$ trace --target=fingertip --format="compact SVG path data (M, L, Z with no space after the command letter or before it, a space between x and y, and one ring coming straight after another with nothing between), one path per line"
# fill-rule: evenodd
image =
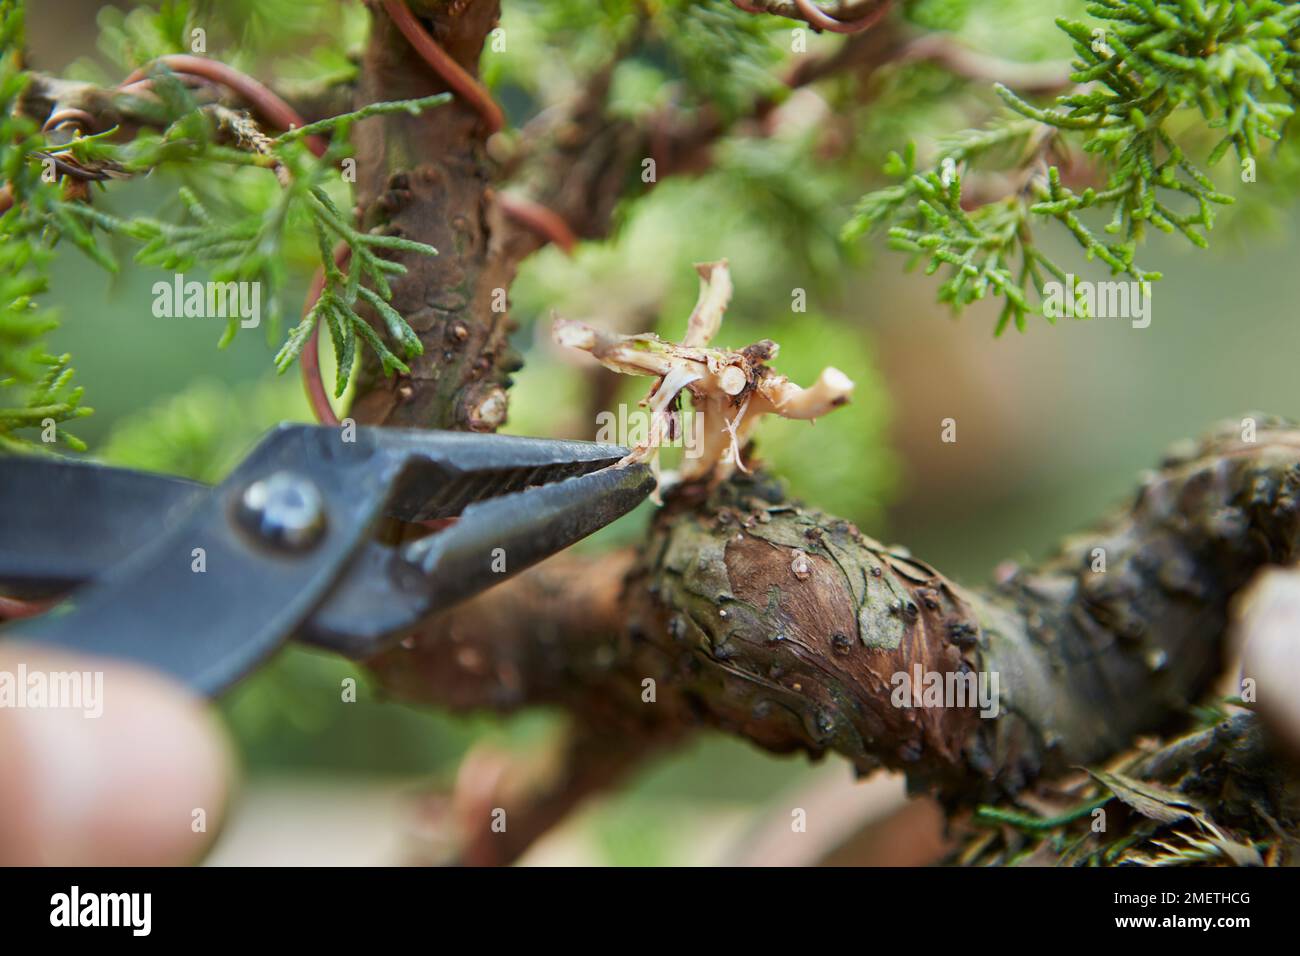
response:
M206 705L183 688L143 668L101 660L89 660L12 641L0 646L0 682L8 681L8 697L0 683L0 865L178 865L197 861L210 845L222 819L228 799L233 760L224 732Z

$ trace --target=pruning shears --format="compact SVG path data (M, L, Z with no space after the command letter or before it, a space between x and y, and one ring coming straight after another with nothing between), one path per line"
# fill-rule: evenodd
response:
M608 444L425 430L285 424L273 429L222 484L213 487L178 478L51 458L0 458L0 593L24 600L68 596L40 616L17 620L0 629L0 638L11 637L142 663L171 675L206 695L216 695L249 673L291 638L359 660L381 651L438 613L583 538L631 510L651 493L656 481L647 465L622 462L629 450ZM387 519L424 523L438 531L396 544Z

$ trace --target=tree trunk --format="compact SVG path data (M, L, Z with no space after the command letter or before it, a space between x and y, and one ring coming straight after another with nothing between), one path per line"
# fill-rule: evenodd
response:
M477 110L459 99L419 116L396 114L367 119L357 126L357 196L361 220L365 227L427 243L440 251L436 257L404 253L400 259L410 271L394 279L392 304L407 320L425 345L423 354L412 361L410 376L385 377L373 352L366 351L351 415L362 423L492 432L505 420L508 377L521 363L508 344L509 323L504 298L514 276L515 262L499 254L493 243L491 172L485 149L487 131ZM423 61L382 10L376 8L357 95L357 108L373 102L426 96L445 91L447 86ZM500 14L497 0L411 4L416 12L427 9L426 27L454 60L473 74L484 42Z

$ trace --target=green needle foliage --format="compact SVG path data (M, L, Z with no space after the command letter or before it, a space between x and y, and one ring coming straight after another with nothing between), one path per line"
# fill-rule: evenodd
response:
M730 2L699 3L694 0L669 0L659 4L652 25L691 91L730 117L741 114L756 95L773 95L781 92L782 86L772 75L771 68L779 60L780 48L769 35L775 30L782 30L782 37L788 36L788 27L777 20L775 28L770 22L742 11Z
M322 296L277 353L276 366L282 373L300 353L319 320L327 324L338 360L337 393L343 393L355 363L357 339L376 352L388 374L409 370L404 360L421 352L420 340L390 304L389 276L404 274L405 266L382 256L394 253L437 255L434 248L414 241L357 231L327 190L346 191L339 165L349 152L348 133L355 121L393 111L416 113L448 102L447 93L408 101L379 103L272 137L243 112L196 102L188 89L162 66L153 71L152 97L121 95L124 108L148 123L127 140L114 128L95 135L44 134L34 120L19 114L20 99L33 79L23 67L23 7L17 0L0 0L0 177L13 199L0 224L0 451L24 451L58 442L77 451L85 447L62 426L87 414L67 356L52 355L44 340L59 325L53 313L39 308L38 297L48 290L48 268L59 240L70 241L106 270L119 268L98 232L138 244L136 262L176 273L200 266L217 282L246 281L263 283L274 335L279 311L277 293L286 281L286 246L297 236L312 237L326 281ZM85 200L84 193L65 189L66 175L103 184L161 169L177 170L197 185L178 189L184 212L179 222L144 216L120 217ZM134 11L126 28L108 32L120 50L151 56L180 49L192 16L186 3L166 2L158 12ZM370 305L382 319L401 357L356 313L358 301ZM308 136L331 137L326 154L317 158L307 146ZM222 202L218 211L197 194L199 182ZM220 341L227 345L240 326L232 317ZM249 176L260 178L272 188L247 189Z
M19 62L23 24L22 10L14 0L0 0L0 175L12 195L25 197L25 203L15 202L0 218L0 331L0 452L45 449L57 444L79 451L85 446L64 428L65 423L89 414L91 410L81 405L82 391L71 384L73 373L68 355L51 355L44 338L59 324L52 313L39 307L36 299L49 288L48 270L52 255L44 239L51 229L61 229L80 245L90 244L89 234L65 214L56 186L43 180L40 152L44 142L35 123L14 115L14 106L29 82Z
M1067 272L1036 247L1033 227L1042 220L1058 221L1091 259L1141 282L1160 278L1136 264L1135 254L1150 225L1204 247L1218 207L1233 202L1186 153L1206 144L1206 167L1214 167L1231 149L1242 164L1243 179L1253 171L1267 145L1281 140L1300 91L1296 71L1300 61L1300 5L1246 0L1097 0L1086 7L1094 21L1057 20L1075 48L1073 87L1048 108L1035 106L999 84L995 90L1013 114L983 130L969 131L941 143L933 167L918 169L913 148L891 156L885 170L903 182L864 196L842 234L849 240L886 226L891 246L928 261L928 272L948 271L938 296L957 310L992 293L1004 298L998 333L1013 322L1023 330L1028 312L1042 312L1043 285L1049 274L1064 282ZM1105 184L1075 189L1052 157L1066 155L1071 141L1078 143ZM991 184L1001 199L964 189L974 165L999 160L1011 171ZM1089 222L1104 215L1103 237Z
M1003 300L999 331L1041 312L1044 284L1070 272L1039 248L1035 231L1053 220L1109 272L1146 282L1160 278L1135 258L1151 226L1202 245L1219 209L1233 200L1208 174L1232 152L1239 162L1267 163L1270 176L1285 176L1297 151L1265 153L1284 137L1296 99L1300 4L1244 0L1097 0L1085 6L1090 19L1047 22L1020 54L1029 59L1046 53L1043 36L1064 36L1076 51L1071 89L1051 102L1030 102L999 85L1005 116L942 140L923 164L912 147L891 154L885 168L898 182L860 198L844 237L887 229L890 243L944 276L938 296L957 310L986 297ZM215 282L260 281L272 336L279 335L280 291L304 257L320 266L324 291L280 343L274 364L284 372L325 326L339 362L332 390L342 395L361 349L372 349L388 374L405 372L421 342L388 300L404 254L437 254L425 244L360 231L351 221L347 186L339 172L352 124L368 115L436 108L447 96L378 105L277 135L238 110L200 101L168 70L155 66L150 95L117 94L124 114L143 120L128 139L117 129L69 138L14 114L29 77L22 65L22 14L18 0L0 0L0 169L16 200L0 220L0 346L0 445L12 447L52 418L64 443L63 423L86 413L65 361L43 343L56 320L38 306L52 249L64 239L108 269L117 269L105 235L133 244L136 263L170 272L200 269ZM658 110L732 120L753 115L757 104L786 99L777 66L790 57L791 19L747 14L729 1L513 0L505 6L510 55L486 52L484 72L513 107L532 113L547 106L556 88L580 83L614 58L613 109L641 122ZM836 234L837 210L860 196L861 167L881 159L876 143L958 124L951 112L970 106L958 82L937 66L914 65L866 78L846 75L818 84L839 122L798 125L798 109L759 139L744 122L715 145L713 171L701 179L721 244L769 243L811 281L833 290L852 256ZM357 45L370 19L363 7L293 0L158 0L154 8L103 11L101 48L124 69L189 49L194 26L235 44L234 63L262 63L292 34L316 43L314 76L355 70L343 49ZM123 216L65 176L79 171L111 195L113 181L159 171L180 178L176 209L147 216ZM898 5L901 16L924 29L956 29L982 7L967 0L916 0ZM330 140L324 157L307 148L314 135ZM52 161L65 179L48 183L40 175ZM843 39L821 36L820 53L831 53ZM245 29L257 13L276 30ZM629 195L620 218L648 199ZM220 341L228 344L240 324L232 318ZM362 311L383 322L383 330L362 320Z
M222 108L202 108L189 101L186 89L164 73L157 85L179 99L179 117L160 134L144 133L127 144L115 144L105 135L78 138L66 150L80 165L138 173L171 163L253 167L275 172L282 188L266 208L253 208L230 220L220 222L191 189L179 191L190 221L172 224L149 217L122 219L81 203L69 206L76 217L109 233L140 243L136 262L177 272L199 265L210 267L214 282L261 281L271 290L271 301L284 282L286 229L306 227L316 239L326 286L315 307L291 333L276 357L276 368L283 372L304 349L318 320L326 319L339 363L336 393L342 395L354 366L357 338L376 351L388 373L409 370L354 310L358 298L375 306L407 358L421 352L419 339L388 302L392 295L387 276L404 274L406 266L379 256L379 250L437 255L431 246L401 238L364 233L354 228L325 189L341 181L337 166L344 157L347 131L355 121L384 113L421 111L448 102L448 93L407 101L379 103L269 138L244 116ZM305 139L333 131L332 144L319 159L306 148ZM232 317L220 342L227 344L240 326ZM351 265L340 267L330 247L339 242L345 249L338 259ZM235 147L219 141L222 136L235 138Z
M320 297L299 325L295 327L276 358L277 368L282 372L301 353L318 323L323 319L328 327L338 360L336 395L341 395L346 388L355 359L355 340L359 338L376 351L387 374L409 371L408 367L386 347L373 330L353 309L358 298L372 305L383 319L393 339L400 343L407 357L421 354L424 346L405 320L389 303L392 293L386 275L405 273L405 266L378 257L376 249L437 254L433 248L407 239L358 232L349 225L323 189L314 186L311 195L316 204L314 223L325 271L325 285ZM330 234L347 245L349 266L346 275L329 252ZM360 284L364 277L373 282L374 290Z

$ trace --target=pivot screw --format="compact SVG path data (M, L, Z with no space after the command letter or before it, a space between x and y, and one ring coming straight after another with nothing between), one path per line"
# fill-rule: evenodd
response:
M253 482L244 491L239 502L239 517L244 526L268 543L285 550L304 550L313 546L324 532L326 523L324 504L321 494L309 479L287 471L278 471L267 477Z

